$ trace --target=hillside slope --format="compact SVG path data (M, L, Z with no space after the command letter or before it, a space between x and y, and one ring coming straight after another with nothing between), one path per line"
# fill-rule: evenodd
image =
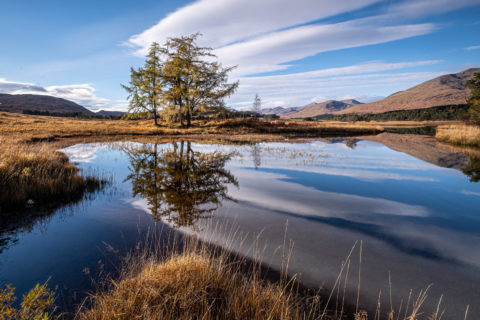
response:
M311 104L307 106L301 110L297 112L288 114L284 117L293 118L298 118L313 117L326 114L331 114L337 112L341 110L346 110L352 107L357 105L361 105L361 103L352 99L344 100L340 101L334 100L329 100L324 102Z
M16 95L6 94L0 94L0 111L20 113L27 110L34 111L47 111L51 113L81 113L87 115L94 115L93 112L74 102L61 98L44 95L20 94Z
M263 114L274 114L280 116L280 117L284 117L289 115L300 111L308 107L310 105L305 105L307 106L289 107L285 108L285 107L265 108L261 110L262 115Z
M480 72L480 68L473 68L454 74L447 74L422 83L409 89L395 93L382 100L353 107L346 110L339 110L336 114L353 113L381 113L390 111L401 110L420 109L438 106L465 104L470 95L470 91L466 86L466 81L472 77L476 72Z

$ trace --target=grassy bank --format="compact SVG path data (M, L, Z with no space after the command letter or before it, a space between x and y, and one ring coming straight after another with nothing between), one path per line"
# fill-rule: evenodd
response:
M438 140L458 145L480 147L480 127L471 125L447 125L443 126L439 126L435 136Z
M438 309L430 311L423 310L423 305L428 296L428 288L416 294L412 292L396 308L391 304L386 307L380 305L380 296L377 309L367 313L358 304L358 297L345 296L345 289L353 248L341 267L335 286L329 294L323 295L301 290L295 277L288 277L285 270L288 270L288 253L285 262L284 273L279 274L279 279L274 281L267 279L258 263L248 264L244 258L232 255L221 249L208 247L192 239L180 252L172 251L160 257L149 252L128 258L119 279L109 279L109 286L101 292L94 293L77 314L76 318L81 320L106 319L260 319L313 319L392 320L441 319L442 299L438 302ZM465 315L459 315L459 319L468 319L468 307ZM347 301L354 302L356 298L357 306L347 305Z
M81 311L78 315L78 319L86 320L95 319L317 319L319 310L307 304L293 289L292 283L285 284L271 283L264 280L254 271L248 274L241 271L240 264L228 260L225 255L214 256L203 250L189 250L181 254L173 254L165 261L150 259L137 261L129 266L118 281L112 281L113 287L108 291L93 296L93 305L90 309Z
M125 136L181 136L185 137L199 135L222 135L227 137L257 134L263 135L272 134L285 137L320 136L345 136L373 134L379 133L389 128L408 128L442 124L449 124L449 122L430 122L426 121L420 122L411 121L379 122L355 122L357 123L334 121L312 121L292 120L254 121L246 119L226 120L194 120L192 128L183 128L179 126L168 126L164 124L155 127L152 120L108 120L63 118L7 113L0 113L0 136L14 138L30 142L49 141L75 137L87 138Z
M41 144L30 145L10 139L0 138L0 191L0 213L10 213L15 210L21 210L32 206L47 205L61 201L62 203L82 196L84 192L96 190L105 182L93 177L80 176L78 168L71 164L66 156L49 145Z

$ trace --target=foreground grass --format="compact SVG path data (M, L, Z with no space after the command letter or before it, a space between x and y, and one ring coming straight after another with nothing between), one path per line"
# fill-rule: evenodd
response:
M235 319L293 319L314 318L310 311L305 314L300 306L298 297L290 290L290 286L281 286L277 284L272 284L255 277L250 277L239 272L238 267L234 264L229 264L224 257L211 257L204 253L189 252L184 254L174 255L164 262L146 261L142 263L140 271L132 273L128 272L117 282L113 282L114 288L106 293L95 295L92 308L79 314L78 319Z
M435 137L439 140L454 144L468 146L480 147L480 127L471 125L447 125L445 126L439 126L437 129L436 135Z
M391 306L385 311L380 310L380 299L376 311L370 314L360 308L352 306L346 306L345 301L354 301L355 297L345 297L334 293L344 290L343 278L348 278L348 270L347 263L343 263L335 286L329 296L322 296L299 290L295 277L291 278L282 273L279 280L272 282L265 279L258 264L245 268L245 260L237 256L233 258L219 248L212 251L195 240L188 244L178 253L171 251L162 259L147 253L135 258L129 258L119 279L111 279L109 289L91 295L90 307L80 309L76 315L76 319L84 320L103 319L236 319L283 319L287 320L310 319L395 320L415 320L419 319L440 320L442 316L441 297L436 310L427 315L422 307L427 298L428 288L415 295L411 292L408 298L396 310ZM461 315L458 319L468 319L468 306L465 315Z
M345 297L345 289L350 263L351 252L342 266L334 287L329 296L322 296L301 290L294 277L287 277L286 273L279 275L279 279L273 282L266 279L260 265L230 254L222 249L209 247L192 238L179 251L170 249L164 256L151 249L144 249L141 254L128 257L119 278L104 280L106 285L104 289L92 294L78 309L73 318L81 320L136 319L153 320L176 319L233 319L268 319L297 320L301 319L340 320L346 319L359 320L418 320L422 319L435 320L442 320L443 309L441 296L436 309L427 313L422 308L428 296L428 288L415 295L411 290L407 300L400 302L399 308L394 308L390 299L390 306L381 310L380 295L376 311L369 314L359 308L357 296L357 307L346 306L345 301L353 301L356 297ZM54 293L44 285L38 285L23 297L19 309L12 304L15 300L13 288L8 286L0 291L0 319L41 319L45 320L62 318L67 315L55 315ZM468 305L465 312L456 319L468 320ZM337 295L342 290L344 295Z
M97 189L106 182L93 177L84 177L79 174L79 169L74 166L63 153L55 151L54 147L44 144L29 145L10 139L0 138L0 213L10 213L14 210L20 210L30 206L50 204L57 202L66 202L82 196L84 192Z

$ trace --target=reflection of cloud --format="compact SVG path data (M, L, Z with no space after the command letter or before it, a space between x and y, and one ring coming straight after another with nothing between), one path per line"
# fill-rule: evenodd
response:
M480 197L480 192L475 192L466 190L462 190L460 193L465 195L469 195L478 196Z
M71 162L84 163L89 163L96 159L96 154L98 150L102 149L102 144L84 144L82 145L76 145L65 148L60 150L66 154L69 158Z
M364 214L383 214L401 216L408 216L425 217L429 215L429 211L425 208L421 206L411 205L385 199L323 191L293 183L284 181L285 176L280 174L266 173L264 172L260 175L256 172L248 170L242 170L234 174L240 177L240 190L235 192L235 198L240 201L247 201L261 207L271 210L276 210L287 211L297 215L331 217L347 217L358 216Z
M150 215L152 215L151 211L148 206L146 199L140 197L140 198L123 199L123 201L130 205L136 209L143 211Z

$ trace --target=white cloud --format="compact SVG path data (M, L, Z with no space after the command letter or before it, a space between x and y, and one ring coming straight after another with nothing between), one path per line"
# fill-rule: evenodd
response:
M466 51L478 50L480 49L480 45L478 46L471 46L464 48Z
M232 106L239 109L250 108L253 99L252 92L257 92L261 96L263 107L287 106L296 106L313 102L319 102L330 99L335 99L339 100L353 98L363 102L378 100L378 94L390 94L392 89L400 87L408 88L413 83L418 83L440 75L442 73L430 72L401 72L393 73L389 71L432 65L442 62L441 60L428 60L424 61L390 63L384 62L371 62L350 66L335 68L322 69L305 72L280 75L248 77L240 77L240 86L238 91L229 102Z
M396 25L384 15L330 24L311 23L321 19L365 7L379 1L373 0L330 2L318 0L304 0L293 2L286 0L273 0L257 1L246 4L244 0L221 1L217 0L201 0L180 9L169 15L152 27L139 34L130 37L127 44L139 49L135 53L144 55L153 41L163 43L167 37L171 37L200 32L205 35L199 40L201 45L211 46L221 62L227 65L236 65L240 67L233 72L237 75L247 75L289 69L288 62L302 59L323 52L382 43L430 33L435 30L435 24L414 24Z
M264 107L280 106L294 106L324 98L355 97L366 101L377 100L380 95L384 96L440 74L436 72L413 72L385 75L378 72L429 65L424 63L391 64L392 69L388 69L388 64L384 64L385 69L378 71L373 63L367 64L270 77L250 77L263 73L277 71L287 73L292 64L301 64L301 59L325 52L377 44L433 33L439 27L432 23L418 23L419 18L454 10L478 4L480 0L406 0L384 3L378 0L337 1L317 0L263 0L259 1L233 0L198 0L173 12L148 29L129 38L126 44L134 48L137 55L144 55L153 41L163 43L167 38L199 32L204 33L198 44L212 47L221 62L226 65L238 65L232 76L240 80L240 88L230 101L234 106L250 108L253 96L257 91L261 94ZM342 18L349 12L355 12L355 19ZM326 22L325 18L335 18L336 23ZM370 76L364 74L377 71ZM369 7L365 12L359 10Z
M234 0L200 0L181 8L170 14L155 25L141 33L130 37L127 44L140 48L139 53L144 54L153 40L162 43L169 37L184 35L202 31L204 36L201 40L202 44L218 48L219 47L266 33L302 24L335 15L359 9L379 1L380 0L346 0L333 2L326 0L268 0L256 1Z
M297 60L323 52L388 42L420 35L432 32L436 26L432 24L427 24L392 26L378 26L374 24L366 24L359 20L350 22L325 25L308 25L273 33L250 40L217 49L215 53L221 62L227 65L240 65L234 74L247 75L288 69L289 65L284 63Z
M79 84L56 86L50 86L44 87L31 83L8 81L0 77L0 93L17 94L30 94L47 95L62 98L73 101L85 107L94 111L103 110L126 110L126 103L123 101L114 101L97 96L95 92L95 88L89 84Z
M457 10L463 8L480 4L480 0L411 0L400 2L395 3L390 6L389 13L398 17L402 18L423 16L437 14Z

